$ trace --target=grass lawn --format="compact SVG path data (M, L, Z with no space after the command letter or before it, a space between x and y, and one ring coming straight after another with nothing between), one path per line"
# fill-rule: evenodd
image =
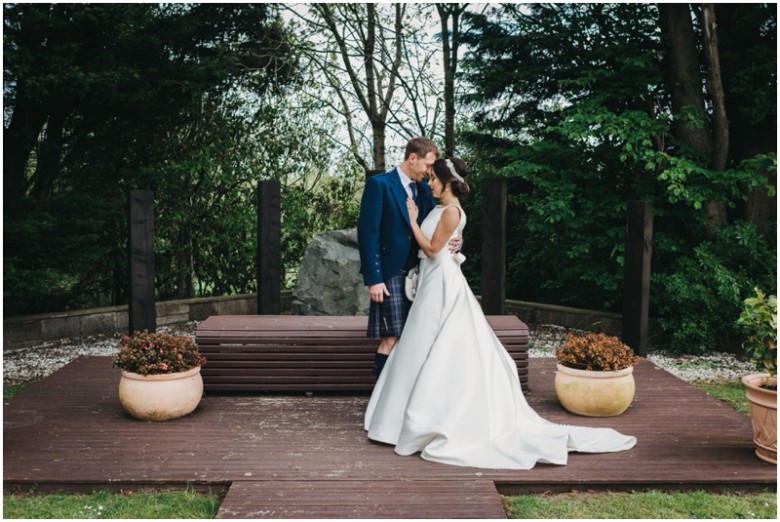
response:
M654 491L645 492L578 492L568 493L503 497L502 501L509 518L516 519L593 519L598 518L621 519L686 519L701 518L724 519L767 519L776 520L777 509L776 500L776 493L726 494L714 494L703 492L674 493Z
M96 518L109 519L131 518L136 519L204 519L215 518L221 499L218 495L187 491L180 492L168 491L161 492L145 491L122 493L109 493L102 490L91 494L4 494L3 505L3 519L92 519Z
M693 384L698 388L704 391L710 395L718 399L731 405L737 411L745 415L749 415L749 403L746 397L746 390L744 385L740 382L715 382L699 383Z
M510 519L587 519L591 518L668 519L713 518L718 519L777 519L777 492L718 494L699 492L676 493L672 492L645 491L641 492L576 492L557 494L506 496L501 499ZM114 518L156 519L163 518L196 519L215 518L222 496L191 491L175 492L142 491L123 493L96 492L90 495L50 494L4 494L3 509L4 518L30 519L63 518ZM743 385L738 382L703 383L695 385L716 398L730 404L739 412L747 414L748 406ZM4 399L8 399L27 386L4 387Z

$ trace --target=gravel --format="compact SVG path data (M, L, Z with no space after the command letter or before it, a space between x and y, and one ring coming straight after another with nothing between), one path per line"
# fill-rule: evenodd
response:
M30 347L11 349L4 349L2 362L4 387L34 382L47 376L78 357L87 355L112 356L117 355L119 334L111 336L99 335L46 342ZM755 367L752 362L726 353L712 353L704 355L688 356L676 355L655 347L650 347L647 360L688 382L719 381L737 381L743 376L755 372ZM553 325L529 325L529 357L552 357L556 348L561 345L570 329ZM189 322L157 328L162 331L193 336L198 322Z
M655 365L664 369L686 382L739 381L743 376L757 371L753 362L730 353L714 352L702 355L684 355L674 354L660 347L649 346L647 359ZM552 357L556 348L561 345L569 331L576 332L580 331L552 325L529 325L529 357Z
M9 386L34 382L44 378L80 356L114 356L119 352L118 343L122 334L114 335L98 335L61 339L23 348L3 349L3 386ZM191 322L159 327L156 331L189 335L194 337L197 322Z

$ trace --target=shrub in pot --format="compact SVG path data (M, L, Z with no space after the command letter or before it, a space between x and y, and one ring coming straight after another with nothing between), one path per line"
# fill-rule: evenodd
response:
M631 405L635 391L635 383L632 369L639 359L630 348L616 337L600 333L587 333L581 336L569 333L563 345L556 350L557 368L555 379L555 388L556 394L563 407L571 413L588 416L601 417L620 415Z
M160 421L174 419L191 413L199 404L203 391L203 381L199 370L206 360L200 353L194 340L189 336L143 331L120 339L120 351L113 364L122 371L119 387L119 401L130 416L140 420Z
M755 296L744 299L742 311L736 323L747 337L742 345L746 354L754 360L760 373L745 376L742 380L746 387L746 393L750 406L750 413L753 430L756 455L763 460L776 464L777 446L777 299L775 295L766 296L760 289L755 288Z

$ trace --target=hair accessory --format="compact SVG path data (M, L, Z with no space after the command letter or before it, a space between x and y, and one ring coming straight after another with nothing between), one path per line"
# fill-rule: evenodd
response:
M464 178L459 175L456 170L451 160L446 158L445 163L448 167L452 175L459 181L463 183L465 183L465 182Z

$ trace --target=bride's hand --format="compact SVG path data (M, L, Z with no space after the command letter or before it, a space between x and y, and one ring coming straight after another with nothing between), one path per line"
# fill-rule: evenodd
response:
M413 199L407 197L407 207L409 214L411 222L416 222L419 212L419 211Z

